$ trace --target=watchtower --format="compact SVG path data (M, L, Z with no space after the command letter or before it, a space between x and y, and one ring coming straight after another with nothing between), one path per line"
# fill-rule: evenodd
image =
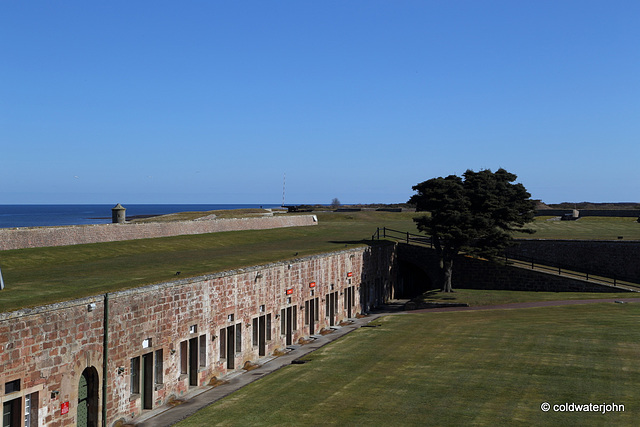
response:
M126 220L126 212L125 214L126 209L122 205L118 203L115 207L112 208L112 223L124 224Z

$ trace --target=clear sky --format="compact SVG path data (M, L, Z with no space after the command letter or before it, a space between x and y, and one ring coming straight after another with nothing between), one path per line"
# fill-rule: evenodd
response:
M550 203L566 201L640 201L640 1L541 0L397 1L356 0L228 1L38 1L4 0L0 2L0 203L281 203L283 176L286 172L286 203L330 203L335 196L343 203L405 202L412 194L411 186L427 179L471 170L504 168L516 174L533 196Z

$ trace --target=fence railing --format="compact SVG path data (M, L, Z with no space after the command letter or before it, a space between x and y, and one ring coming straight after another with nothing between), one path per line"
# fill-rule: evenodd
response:
M504 259L505 264L510 265L516 265L522 268L528 268L535 270L552 272L561 275L579 278L589 281L595 281L612 285L615 287L620 286L627 286L640 289L640 285L637 279L614 274L613 277L609 274L567 265L556 263L543 262L532 257L518 256L509 256L505 254ZM428 247L433 248L433 242L431 236L420 235L408 232L401 231L383 227L378 227L370 240L390 239L409 244L415 244Z
M387 238L399 241L402 241L408 244L416 244L426 246L433 248L433 243L431 237L427 236L410 233L383 227L382 228L378 227L376 231L372 236L371 240L387 239Z
M591 280L610 284L614 286L623 285L636 287L640 287L637 279L626 276L614 274L614 275L565 264L555 263L551 263L547 261L541 261L532 257L520 256L509 256L505 255L505 262L509 264L513 264L532 269L547 271L556 273L560 275L570 276L580 278L588 281Z

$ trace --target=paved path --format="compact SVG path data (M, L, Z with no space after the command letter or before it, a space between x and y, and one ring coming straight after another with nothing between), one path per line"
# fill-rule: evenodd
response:
M207 406L256 380L285 366L289 365L295 360L353 331L382 316L402 310L407 300L399 300L387 305L381 310L360 319L349 319L352 323L346 326L336 328L335 332L325 335L314 335L314 340L311 344L289 346L290 351L285 355L278 357L270 357L257 361L261 366L255 370L234 372L219 379L229 381L229 383L214 387L207 387L195 389L191 392L179 397L186 402L174 407L163 406L147 412L135 420L136 426L143 427L168 427L192 415L198 410Z
M382 316L394 313L431 313L455 311L467 311L526 308L571 305L619 301L626 302L640 302L640 298L622 298L606 299L547 301L516 303L489 306L436 308L415 310L408 312L402 311L405 303L409 300L400 300L394 301L366 317L359 319L349 319L353 322L346 326L336 328L334 332L327 335L316 335L313 342L303 346L297 345L289 346L290 351L282 357L268 357L257 362L262 366L254 370L234 372L221 379L229 382L216 387L199 388L179 398L186 402L174 407L163 406L147 412L142 416L135 420L137 427L168 427L192 415L197 411L225 397L248 384L291 363L295 360L357 329Z

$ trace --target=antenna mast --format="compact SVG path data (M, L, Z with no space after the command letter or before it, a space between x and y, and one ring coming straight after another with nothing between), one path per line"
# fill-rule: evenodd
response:
M282 207L286 206L285 205L285 189L286 177L286 173L285 171L283 178L283 190L282 203Z

